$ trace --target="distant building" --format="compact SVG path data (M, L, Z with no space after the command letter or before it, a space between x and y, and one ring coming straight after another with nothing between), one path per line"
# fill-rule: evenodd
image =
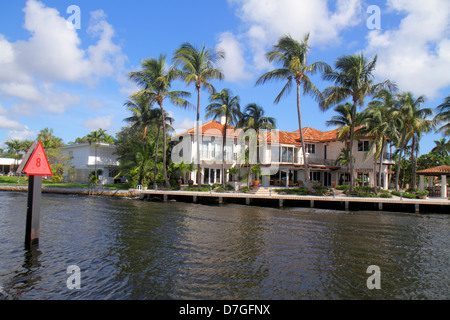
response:
M61 147L63 155L73 157L70 161L71 170L65 173L64 180L76 183L89 183L89 175L97 169L102 171L100 184L106 184L115 183L114 178L119 174L119 162L115 154L116 146L108 143L82 143L80 144L74 144Z
M0 158L0 175L4 175L2 176L9 175L13 175L15 174L15 170L17 167L21 162L20 158L19 160L11 158Z

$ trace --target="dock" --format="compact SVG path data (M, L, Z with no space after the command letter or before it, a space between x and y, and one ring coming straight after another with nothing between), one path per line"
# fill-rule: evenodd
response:
M282 195L270 190L260 194L245 193L239 192L216 192L212 191L208 192L188 191L146 190L130 189L130 192L134 194L141 200L156 201L175 201L211 205L236 204L281 208L286 207L296 207L352 211L373 210L399 212L422 213L450 213L450 201L446 199L434 198L423 199L389 198L368 198L341 196L311 196L289 195Z

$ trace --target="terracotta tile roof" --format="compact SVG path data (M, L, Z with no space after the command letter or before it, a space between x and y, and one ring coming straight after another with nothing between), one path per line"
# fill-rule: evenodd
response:
M425 169L423 170L416 171L417 174L432 175L437 174L435 175L448 174L446 175L450 174L450 166L440 166L438 167Z
M324 132L310 127L305 127L303 130L303 135L305 142L311 142L316 143L334 141L338 140L339 129ZM221 136L221 135L225 126L214 120L201 124L200 131L202 135L213 136ZM301 146L299 130L293 131L295 132L278 131L279 136L278 137L279 144L286 144L298 146ZM233 127L227 126L227 137L238 137L242 130L243 129L236 129ZM273 132L269 131L264 134L267 143L271 144L274 136ZM188 134L191 135L196 135L196 129L195 127L174 136L180 136ZM259 140L263 139L260 135ZM357 131L360 128L356 128Z
M224 125L223 125L218 122L214 120L211 120L211 121L204 123L200 125L200 132L202 135L213 136L222 136ZM238 137L242 129L236 129L233 127L227 126L227 136L231 136ZM185 134L194 135L196 134L196 127L190 129L179 134L176 134L175 137L178 136L187 135Z

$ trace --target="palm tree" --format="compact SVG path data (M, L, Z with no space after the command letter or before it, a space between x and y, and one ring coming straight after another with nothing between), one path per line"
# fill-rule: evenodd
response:
M346 141L347 147L349 143L350 129L353 123L356 128L362 124L364 120L364 114L359 112L353 113L353 105L347 102L345 104L341 104L336 106L334 110L337 114L332 117L331 120L326 121L326 126L333 126L339 129L337 136L337 139ZM354 115L356 119L352 119ZM355 136L356 134L358 131L356 131Z
M276 126L276 119L272 117L268 117L264 116L264 109L260 106L255 103L250 103L245 107L244 112L241 116L240 122L240 126L246 129L253 129L256 135L257 148L256 153L257 158L256 162L259 167L260 161L260 149L259 145L260 135L260 129L274 129ZM249 161L249 172L251 172L253 168L253 164L252 161Z
M134 128L139 129L143 129L143 140L146 139L148 127L154 122L154 116L155 118L154 110L150 104L150 100L147 96L143 95L138 95L140 96L135 96L126 101L124 105L128 108L126 109L132 112L132 116L123 119L127 122L131 123Z
M449 154L450 150L450 142L445 139L447 138L442 138L439 140L435 140L435 146L431 151L431 153L435 153L443 157L445 157Z
M269 51L266 56L270 62L274 62L280 64L281 68L270 71L264 74L257 80L256 85L264 84L269 81L278 80L287 81L285 85L274 101L277 105L282 97L286 96L291 90L294 83L296 85L297 93L297 112L300 137L303 153L305 175L305 179L308 190L314 194L314 191L311 185L308 162L306 155L306 150L303 137L302 126L300 102L300 92L302 87L304 94L309 94L320 100L320 92L308 76L320 72L329 72L331 68L325 62L315 62L308 65L307 57L309 50L308 42L309 38L309 33L300 42L294 39L290 36L282 36L274 46L272 51Z
M61 138L54 136L53 131L53 129L49 129L47 126L46 128L42 129L39 133L36 140L41 142L44 148L58 148L64 145L64 144Z
M211 103L206 107L206 111L205 118L212 118L217 120L224 116L225 120L222 136L223 134L222 153L222 184L225 188L225 151L227 136L227 127L236 124L238 120L237 118L240 113L239 95L234 97L230 89L224 89L218 93L213 93L210 98Z
M222 51L213 52L209 49L206 49L204 44L200 50L190 43L186 42L181 45L179 49L177 49L174 55L174 60L177 65L181 65L181 69L177 73L179 78L183 79L186 83L186 85L194 84L197 92L197 111L196 134L197 148L196 152L197 160L197 182L199 186L201 182L200 153L200 111L201 89L207 89L211 95L215 90L213 86L209 81L214 79L221 80L225 77L223 74L215 65L219 59L223 59L225 55Z
M411 153L412 175L412 187L415 188L416 184L416 160L415 153L417 153L420 139L422 135L432 129L434 123L430 120L426 119L427 117L432 115L432 110L429 108L421 108L421 106L425 101L424 96L420 96L416 99L411 92L400 94L399 99L399 109L398 114L402 120L401 136L402 136L400 147L400 151L399 162L402 158L402 152L406 145L411 141ZM398 190L398 179L399 171L398 169L396 178L397 188Z
M349 149L348 145L347 147L342 148L335 162L335 165L345 166L347 169L347 174L349 174L350 155ZM352 160L355 161L355 159Z
M398 133L397 129L398 119L395 114L396 100L394 95L389 90L381 90L369 104L365 112L366 126L365 130L374 140L368 154L374 153L374 189L377 194L377 185L381 186L381 172L384 152L389 142L398 138ZM378 179L376 175L376 164L378 158L379 164Z
M327 110L332 106L350 98L352 99L353 107L352 111L354 120L356 117L357 108L363 106L366 97L375 95L382 89L396 90L396 86L387 80L381 83L374 84L374 77L373 73L377 62L377 56L369 62L363 54L357 55L345 55L338 58L335 64L337 71L333 70L327 70L322 78L334 82L334 86L330 86L323 91L322 98L319 105L323 111ZM353 149L355 126L354 122L350 127L350 157L353 158ZM353 161L350 161L350 177L351 181L350 188L352 192L355 184Z
M435 120L436 124L445 123L437 130L440 132L449 137L450 133L450 95L446 97L444 102L436 108L437 113L434 119Z
M157 126L157 131L155 149L154 172L154 177L153 181L154 185L154 189L156 189L157 183L156 174L157 176L158 153L159 147L160 133L161 129L163 126L163 120L164 118L166 130L169 131L173 131L174 129L172 126L174 119L166 112L165 116L163 117L161 115L161 109L152 109L151 115L153 123ZM166 152L165 147L163 150L163 154L167 153Z
M147 59L142 62L142 71L130 72L129 75L130 79L140 86L142 89L131 96L131 98L139 96L145 96L149 99L150 103L157 103L161 110L163 134L163 170L165 183L166 187L170 187L170 183L167 174L166 156L167 140L167 136L164 106L164 100L167 98L174 104L180 107L186 108L191 106L190 104L185 98L190 96L189 92L181 91L170 91L171 86L176 74L173 68L166 69L166 56L161 54L157 59L151 58Z
M95 152L94 165L94 171L95 181L98 181L97 162L97 150L99 143L103 141L102 140L106 134L106 130L102 129L98 129L97 131L93 131L86 136L86 141L90 144L94 143Z

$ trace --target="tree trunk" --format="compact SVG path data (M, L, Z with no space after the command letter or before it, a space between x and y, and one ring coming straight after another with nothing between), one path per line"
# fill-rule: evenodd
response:
M381 182L381 176L382 166L384 150L385 148L383 143L381 150L381 153L379 159L380 157L380 161L378 173L378 179L380 188L383 189L383 186Z
M166 159L167 153L166 155L167 141L166 129L165 118L165 114L162 103L160 105L162 116L163 139L163 172L164 176L165 184L167 188L170 188L170 182L169 182L167 174Z
M301 81L297 83L297 106L298 120L302 150L304 161L304 166L305 178L306 186L309 192L311 193L315 193L315 191L312 187L310 179L310 172L308 162L308 160L306 156L306 149L305 147L302 129L301 113L300 102L300 87Z
M228 113L228 106L227 106L225 111L225 120L223 137L222 152L222 185L224 189L225 187L225 151L227 132Z
M399 180L401 168L402 159L404 148L404 142L401 142L400 147L400 151L399 156L397 161L398 161L397 167L396 178L396 191L399 191Z
M154 188L156 191L157 183L156 177L157 175L157 166L158 152L159 146L160 130L161 126L158 125L157 136L155 150L155 158L154 175Z
M415 171L416 173L415 162L415 156L414 156L416 145L416 137L414 133L413 135L412 145L411 152L411 162L412 170L411 175L412 173L411 180L411 188L415 189L416 187L416 176Z
M197 115L196 130L197 150L197 185L200 186L201 184L201 175L200 156L200 124L199 126L200 120L200 87L197 87L198 96L197 107Z
M352 121L350 127L349 155L350 167L350 186L349 191L352 192L355 185L354 162L353 164L353 152L354 134L355 128L356 110L357 106L356 101L358 100L354 99L353 101L354 103L352 111Z

